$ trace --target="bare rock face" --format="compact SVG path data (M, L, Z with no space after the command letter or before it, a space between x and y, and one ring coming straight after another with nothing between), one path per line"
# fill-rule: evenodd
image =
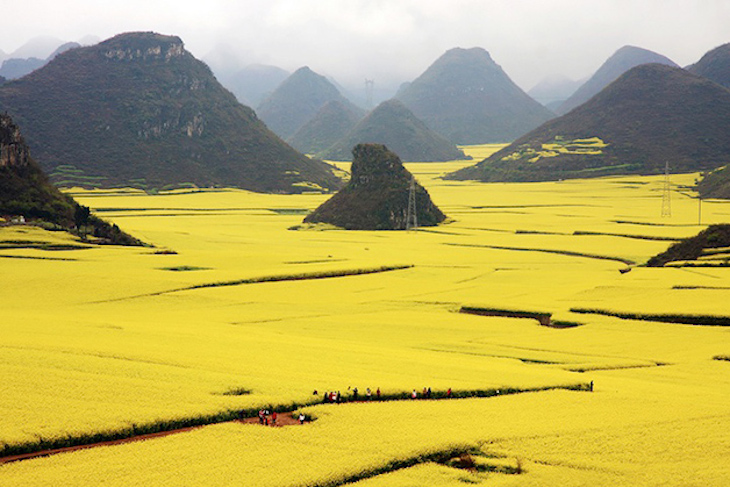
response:
M6 115L0 115L0 167L18 167L27 166L30 155L30 152L21 135L19 128L15 125L10 117Z
M405 169L399 157L382 144L358 144L352 151L354 157L351 170L351 180L345 187L305 218L304 223L328 223L345 229L356 230L404 230L407 226L410 189L413 177L409 171ZM444 221L446 217L432 201L427 191L419 184L415 183L415 210L418 226L434 226Z

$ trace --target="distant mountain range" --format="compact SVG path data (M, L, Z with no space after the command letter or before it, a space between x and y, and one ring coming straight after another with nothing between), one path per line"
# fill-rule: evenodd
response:
M58 184L91 186L130 186L148 189L185 186L233 186L263 192L299 192L313 189L334 190L342 183L323 162L310 159L291 148L265 127L251 109L242 105L218 83L207 66L193 57L178 37L147 33L129 33L119 35L96 45L74 49L59 55L47 65L20 79L0 85L0 111L7 111L23 126L26 138L40 163Z
M54 50L47 58L41 59L36 57L22 58L11 57L4 60L0 66L0 76L9 80L19 78L43 66L60 54L68 50L80 47L80 44L73 42L69 42L61 45Z
M319 154L324 159L343 161L349 160L352 148L357 144L366 143L374 143L386 145L404 161L411 162L427 162L446 161L465 158L464 154L449 140L427 127L425 123L420 120L399 100L393 99L382 103L360 121L340 140L327 150Z
M292 136L298 129L315 116L320 109L329 101L338 100L344 103L347 101L334 84L305 66L297 70L279 85L270 96L263 100L255 110L259 117L272 131L284 139Z
M258 105L274 91L291 73L281 68L274 66L259 64L251 64L236 72L224 75L220 80L225 87L232 91L239 101L248 106L254 107Z
M591 78L576 90L569 98L556 108L555 113L561 115L586 102L623 74L632 68L642 64L653 63L665 64L674 67L678 67L673 61L657 53L634 46L624 46L607 59Z
M485 50L480 48L465 49L457 48L448 51L433 63L422 75L402 88L395 96L429 127L457 144L473 144L511 141L533 129L554 116L550 111L531 98L515 84Z
M294 148L308 154L320 154L345 137L365 115L365 111L344 99L335 99L324 104L315 115L286 140Z
M578 89L586 80L573 80L567 77L560 75L555 75L544 78L526 93L547 108L554 111Z
M727 88L730 88L730 43L720 46L708 52L696 63L687 67L688 71L711 80Z
M709 170L730 163L730 91L712 82L681 69L661 64L644 64L630 70L588 101L566 114L548 122L476 165L451 174L449 179L470 179L486 181L536 181L591 177L618 174L658 174L663 172L667 162L674 173Z

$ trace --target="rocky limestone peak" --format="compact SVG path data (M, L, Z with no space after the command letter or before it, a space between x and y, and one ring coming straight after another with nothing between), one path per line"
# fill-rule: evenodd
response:
M355 187L372 184L381 179L393 181L402 180L406 182L410 181L407 170L403 166L401 161L395 153L388 150L385 145L377 144L357 144L353 150L353 162L351 168L351 181L350 186Z
M181 57L185 54L184 43L179 37L163 35L151 32L132 32L118 35L100 44L104 57L110 60L121 61L130 61L141 60L146 62L153 61L169 62L171 59Z
M0 114L0 167L12 167L27 166L30 155L29 149L22 137L18 127L7 114Z
M305 218L304 223L326 223L350 230L402 230L407 229L409 200L413 176L403 165L399 157L381 144L358 144L353 150L352 176L348 185ZM432 201L426 189L414 181L415 212L418 226L434 226L444 221L446 217Z

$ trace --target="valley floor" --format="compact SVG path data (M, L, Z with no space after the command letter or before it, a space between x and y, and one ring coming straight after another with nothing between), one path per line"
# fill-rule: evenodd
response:
M5 455L201 423L212 424L159 438L83 450L0 465L0 485L184 485L335 486L354 481L363 486L551 485L724 486L730 482L730 329L722 326L700 326L625 319L573 310L584 309L649 315L730 316L730 266L646 268L640 265L678 239L730 218L730 202L702 201L702 225L691 186L696 175L672 176L671 216L662 218L663 177L633 177L523 184L486 184L441 181L437 176L468 163L407 164L451 221L445 225L408 232L350 232L323 228L292 230L327 195L265 195L233 190L146 194L133 191L74 191L80 202L156 248L86 247L68 235L27 226L0 227L2 319L0 323L0 448ZM262 408L302 412L314 420L303 425L270 428L229 420ZM533 319L460 314L462 306L505 311L550 314L552 320L576 326L548 328ZM394 400L321 405L323 393L336 390L350 400L356 386L361 398L368 388ZM430 388L440 400L421 399L423 388ZM459 398L441 399L449 389ZM407 399L415 388L419 400Z

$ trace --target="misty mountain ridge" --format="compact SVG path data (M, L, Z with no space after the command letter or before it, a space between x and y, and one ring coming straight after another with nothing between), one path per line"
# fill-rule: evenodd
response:
M633 68L642 64L655 63L678 67L678 65L666 57L646 49L628 45L622 47L609 57L597 71L564 102L557 108L556 113L561 115L586 102L623 74Z
M662 174L668 161L671 173L684 173L711 169L730 163L730 91L712 82L681 69L661 64L643 64L628 71L587 102L564 115L548 122L478 164L447 175L448 179L468 179L486 181L540 181L631 174Z
M449 140L429 128L424 122L419 120L400 100L394 99L382 103L355 125L350 132L324 152L317 154L323 159L345 161L349 159L352 147L358 144L371 143L386 145L404 161L409 162L440 162L466 158L464 154Z
M250 106L256 106L273 93L273 92L291 73L279 67L275 66L260 64L250 64L240 70L230 73L220 74L220 82L233 93L241 103Z
M271 95L261 102L256 111L260 119L275 133L285 139L291 136L308 121L315 116L322 106L332 100L346 100L334 84L325 77L314 72L306 66L297 70L280 84Z
M397 96L412 112L432 129L458 144L474 144L511 141L553 117L551 112L534 100L515 84L483 48L454 48L443 54L421 75L409 84L402 87Z
M730 42L709 51L696 63L687 67L687 70L695 74L706 78L727 88L730 88Z
M9 80L19 78L45 65L58 55L68 50L82 46L75 42L67 42L58 46L46 58L30 57L26 58L16 57L15 55L9 56L4 60L0 59L0 75ZM51 38L54 43L58 39ZM25 51L31 51L30 48Z
M552 110L561 104L571 96L587 79L575 80L562 75L552 75L544 78L526 93L543 105Z
M302 152L310 154L317 154L323 152L348 134L351 129L365 116L365 111L345 99L335 99L324 104L315 115L286 140L293 147Z
M58 56L44 67L22 78L0 86L0 109L12 114L24 128L26 139L42 165L57 183L90 187L130 186L145 189L187 186L232 186L263 192L300 192L312 189L331 190L341 186L328 165L308 158L288 146L264 126L251 109L242 105L218 83L207 66L186 51L181 38L146 32L121 34L94 46L73 49Z

